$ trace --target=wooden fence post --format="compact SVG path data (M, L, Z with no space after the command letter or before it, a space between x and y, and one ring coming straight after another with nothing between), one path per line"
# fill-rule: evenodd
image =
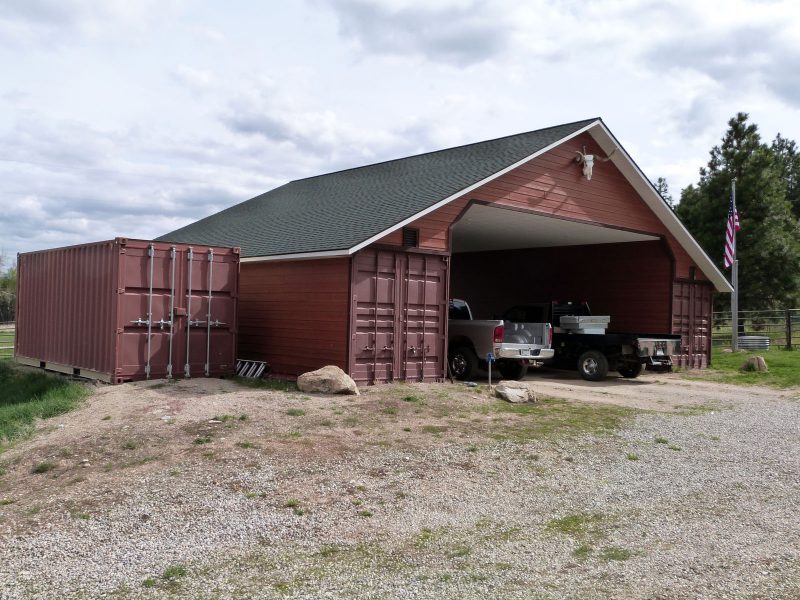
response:
M792 341L792 317L791 310L787 308L785 312L786 346L784 347L788 350L791 350L793 346Z

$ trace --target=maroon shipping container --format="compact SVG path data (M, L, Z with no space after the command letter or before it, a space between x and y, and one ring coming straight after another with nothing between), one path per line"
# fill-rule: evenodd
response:
M169 377L219 376L233 374L235 370L239 268L239 249L156 242L119 238L108 241L18 255L18 291L15 348L15 357L19 363L116 383L132 380Z

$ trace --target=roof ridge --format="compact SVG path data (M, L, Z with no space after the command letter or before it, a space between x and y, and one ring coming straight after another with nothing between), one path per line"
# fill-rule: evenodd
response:
M528 131L498 137L454 146L426 152L422 152L403 157L385 160L372 163L309 176L289 181L287 184L290 184L347 172L405 160L454 150L502 140L515 137L544 132L548 130L580 124L586 124L597 121L603 121L599 116L594 118L584 119L575 121Z

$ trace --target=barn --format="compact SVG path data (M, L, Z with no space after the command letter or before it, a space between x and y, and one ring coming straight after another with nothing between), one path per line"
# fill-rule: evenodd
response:
M731 292L729 284L600 118L596 118L294 181L161 237L163 241L241 247L239 357L270 362L273 373L294 376L330 363L341 367L360 383L440 380L446 375L447 303L451 297L468 299L477 318L489 318L514 305L567 299L588 301L595 314L611 315L610 330L681 334L683 342L677 364L704 368L709 362L711 310L713 292ZM585 173L579 153L595 157L592 173Z

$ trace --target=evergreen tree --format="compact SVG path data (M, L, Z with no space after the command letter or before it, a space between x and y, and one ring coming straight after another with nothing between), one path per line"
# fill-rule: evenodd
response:
M722 268L725 232L732 178L736 179L736 200L742 229L737 236L737 257L739 261L739 306L746 310L780 307L797 302L800 289L800 228L787 198L787 186L781 161L773 149L762 142L756 125L748 122L747 113L739 113L727 123L729 127L720 145L712 149L707 167L701 168L699 182L684 189L676 212L712 259ZM720 304L727 305L730 299L726 295L718 298Z
M771 148L777 159L786 187L786 196L792 207L793 213L796 218L800 220L800 152L795 142L787 139L778 134L772 143Z
M669 206L670 208L675 209L674 202L673 198L670 192L667 180L663 177L659 177L655 183L653 184L656 190Z

